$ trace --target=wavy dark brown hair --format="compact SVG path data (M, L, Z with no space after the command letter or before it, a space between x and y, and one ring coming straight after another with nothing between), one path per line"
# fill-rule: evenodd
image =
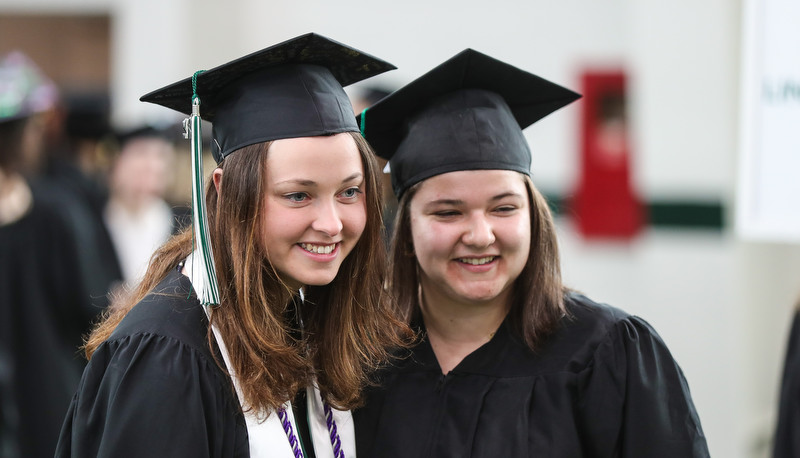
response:
M220 165L224 170L224 177L237 177L221 180L219 194L210 179L206 189L209 226L220 291L220 304L212 314L212 323L218 327L229 352L231 368L238 377L247 406L259 410L276 409L315 379L324 399L338 409L349 409L360 405L362 388L373 382L371 375L375 369L388 362L391 349L407 345L411 331L395 315L391 300L384 288L386 259L381 216L382 206L378 165L370 146L357 133L351 133L362 158L367 219L362 236L342 264L336 277L329 285L305 288L305 302L300 307L305 328L301 336L295 332L292 292L280 279L269 261L262 241L264 214L266 160L270 142L248 146L227 157ZM114 307L88 338L85 349L88 358L108 338L124 316L180 262L191 253L192 235L189 229L170 240L154 254L144 279L132 294ZM213 349L213 334L209 331L209 344Z
M566 312L564 301L566 289L562 283L556 233L553 218L546 200L536 188L528 176L519 174L525 183L530 204L531 234L530 250L526 264L513 286L510 311L511 323L514 329L532 351L536 351L544 339L553 332ZM419 286L418 263L414 250L409 211L410 203L422 183L418 183L407 190L399 201L395 224L395 231L390 250L390 290L394 296L401 315L408 323L419 309Z

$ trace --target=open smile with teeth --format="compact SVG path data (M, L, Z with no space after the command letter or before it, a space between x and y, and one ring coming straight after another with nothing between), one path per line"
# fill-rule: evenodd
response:
M319 245L307 243L300 243L299 245L305 250L312 253L323 254L330 254L336 248L336 244L324 245Z
M464 263L472 265L481 265L489 263L496 259L496 256L487 256L489 257L475 258L459 258L458 261Z

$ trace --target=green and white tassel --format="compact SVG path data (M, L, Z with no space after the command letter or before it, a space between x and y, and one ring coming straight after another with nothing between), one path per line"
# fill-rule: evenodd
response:
M191 279L193 287L201 304L206 305L212 305L219 304L219 291L215 268L214 258L210 241L204 194L204 177L201 123L200 110L200 100L197 94L196 80L201 71L194 73L192 80L193 91L192 102L192 114L185 124L186 132L190 139L192 162L192 203L193 225L193 251L191 267Z

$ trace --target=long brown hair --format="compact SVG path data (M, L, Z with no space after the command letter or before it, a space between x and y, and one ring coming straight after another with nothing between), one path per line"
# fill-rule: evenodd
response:
M262 242L265 175L269 142L248 146L227 157L220 165L232 179L222 179L219 194L210 179L206 188L209 228L220 290L220 306L213 310L211 321L220 331L230 356L231 369L237 376L247 405L257 410L276 409L315 379L326 401L340 409L357 407L361 400L361 389L369 383L372 371L389 360L389 349L403 345L409 336L407 327L394 316L390 298L384 289L386 257L382 240L381 200L377 162L369 145L357 133L350 133L358 147L364 168L367 221L363 234L349 256L345 258L332 284L305 288L305 303L299 307L305 328L302 336L293 332L294 321L291 316L292 293L280 279L269 261ZM89 337L85 349L88 358L107 339L128 311L191 251L191 229L176 236L155 253L145 277L132 296L110 312ZM209 345L213 346L213 336L209 330Z
M545 199L526 175L520 174L525 182L530 205L531 235L530 250L526 265L514 283L511 299L510 321L514 329L532 351L536 351L544 339L554 331L560 319L566 314L564 302L565 288L562 283L556 233L552 215ZM390 250L390 287L402 316L408 322L419 308L419 287L418 264L414 250L410 219L410 203L422 183L418 183L405 191L399 202L395 225L395 231Z

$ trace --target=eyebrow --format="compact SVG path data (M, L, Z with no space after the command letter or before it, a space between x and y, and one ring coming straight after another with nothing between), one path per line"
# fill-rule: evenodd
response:
M427 205L444 205L457 206L462 205L465 203L463 200L453 199L440 199L438 200L431 201L426 204Z
M426 205L444 205L457 206L464 205L465 201L458 199L440 199L428 202ZM510 197L515 197L522 198L522 194L508 191L494 196L489 200L493 202L501 200Z
M298 179L291 179L275 183L276 185L289 184L294 184L306 187L313 187L317 186L317 182L312 180ZM342 180L342 184L350 182L363 177L362 173L357 172Z
M522 198L523 196L522 194L515 192L510 191L495 196L490 200L495 201L501 200L505 198L512 197L517 197Z

